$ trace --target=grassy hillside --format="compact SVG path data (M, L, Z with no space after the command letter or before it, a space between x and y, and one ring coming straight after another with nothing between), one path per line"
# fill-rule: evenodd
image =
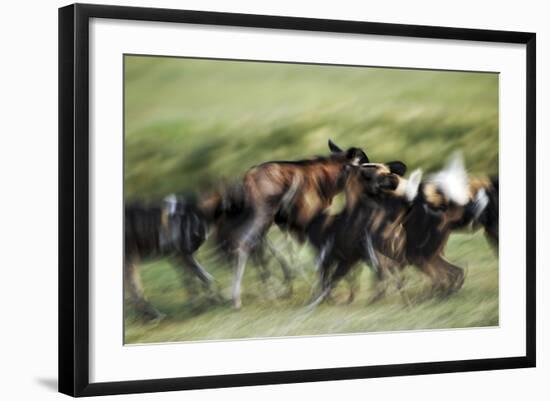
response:
M373 161L404 160L411 168L422 167L426 172L438 169L453 150L462 150L471 174L498 174L498 75L492 74L236 62L126 56L125 64L125 199L158 199L171 192L208 190L221 181L237 179L254 164L273 159L297 159L328 153L326 142L329 137L342 147L362 146ZM416 302L412 309L405 309L398 294L391 294L379 304L366 307L366 300L372 293L372 272L358 268L361 295L352 305L343 305L337 301L347 293L345 283L337 290L336 305L323 305L310 314L303 311L314 279L313 256L307 247L300 250L293 267L297 272L295 295L289 299L271 299L280 289L275 276L268 287L259 282L254 266L250 265L245 275L242 311L235 312L228 306L190 306L175 271L167 260L149 261L142 266L146 294L168 317L158 325L141 325L127 304L126 343L245 337L303 335L402 329L484 326L498 324L498 260L481 234L453 234L446 254L453 263L469 268L464 288L448 300L421 302L418 298L427 284L419 272L409 269L407 291ZM230 267L209 258L207 245L197 257L226 290L230 284ZM273 264L274 276L278 275L277 265Z

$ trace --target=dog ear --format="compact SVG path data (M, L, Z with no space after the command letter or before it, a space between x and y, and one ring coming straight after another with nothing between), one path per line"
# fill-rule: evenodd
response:
M351 164L355 166L359 166L366 163L369 163L369 160L366 154L362 149L353 147L346 151L346 157L347 159L350 163Z
M342 149L337 146L330 138L328 141L328 145L331 152L335 153L342 152Z
M386 164L392 173L396 174L400 176L404 176L406 174L407 168L407 167L403 162L399 161L393 161L386 163Z

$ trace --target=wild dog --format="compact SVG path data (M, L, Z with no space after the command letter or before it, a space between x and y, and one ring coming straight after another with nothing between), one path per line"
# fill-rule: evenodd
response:
M490 180L468 177L460 155L455 155L442 171L430 177L422 183L417 197L407 215L404 223L407 239L406 244L406 260L418 267L433 280L433 292L446 295L460 289L464 281L463 269L447 261L444 256L444 249L452 232L470 227L478 228L483 225L487 237L494 247L498 245L498 183L494 180L496 189Z
M318 252L318 265L320 293L310 306L315 306L327 299L336 283L349 272L356 263L362 261L374 268L379 274L379 261L382 257L375 251L374 246L383 240L387 242L383 245L391 250L404 247L399 242L405 239L404 235L392 236L392 232L404 229L397 223L406 207L406 203L411 201L416 195L414 184L417 188L420 180L412 180L406 185L401 177L406 173L406 165L398 161L385 164L365 163L359 166L351 166L347 168L344 180L344 190L346 201L344 209L338 215L330 215L324 212L318 214L307 227L307 236L309 241ZM352 301L353 289L350 295Z
M147 320L161 319L163 315L146 298L137 265L141 259L159 257L170 257L175 260L174 266L183 274L191 273L197 277L208 290L212 291L213 278L195 259L193 254L206 240L209 221L212 217L208 202L199 203L193 196L179 197L172 195L166 198L161 205L148 205L136 203L130 204L125 207L125 249L124 272L125 286L129 292L132 303L141 316Z
M189 285L189 274L198 278L214 299L220 301L224 300L214 287L214 279L197 261L193 255L205 242L210 231L214 232L223 249L233 233L233 225L250 216L250 210L245 206L242 185L225 185L212 192L198 196L189 193L183 196L169 195L158 205L147 205L136 203L127 205L125 209L125 262L124 267L126 288L135 307L142 317L148 320L153 320L165 317L146 299L137 265L143 258L170 257L181 274L184 285L189 292L195 292L194 286ZM282 267L287 282L291 280L290 270L283 257L265 242L254 249L252 256L259 264L262 269L262 279L266 278L265 248L267 247Z
M363 149L353 148L344 151L329 140L330 155L307 160L291 161L271 161L253 167L244 174L242 188L247 212L231 224L231 242L229 246L236 257L232 294L233 305L237 309L241 307L241 283L248 257L263 241L267 232L274 222L283 230L291 232L299 240L305 240L305 230L312 218L330 206L334 196L343 190L342 175L347 165L358 165L370 162Z
M497 250L499 242L499 180L498 176L491 176L487 177L471 177L469 180L469 187L470 197L473 198L479 197L483 194L487 195L487 207L479 213L479 216L474 217L472 224L472 228L475 229L482 227L489 242L493 246L493 250Z
M379 283L384 281L385 276L397 274L408 264L414 265L432 279L432 294L447 295L461 288L464 281L464 274L461 268L447 261L443 255L445 246L452 231L471 225L483 225L492 242L498 241L498 190L478 180L468 178L461 159L454 157L445 169L420 183L421 172L416 171L408 181L399 175L399 183L395 189L381 187L381 192L372 191L368 185L374 183L371 175L362 171L350 176L346 183L346 207L343 213L331 222L330 217L322 216L317 220L323 222L322 231L313 225L309 230L312 241L322 245L320 256L320 269L323 292L314 304L321 302L338 280L347 273L355 261L351 248L376 270ZM372 301L379 300L385 291L385 286L378 287ZM366 165L376 172L375 177L385 171L379 165ZM330 268L334 263L336 267L332 274ZM314 235L320 235L322 240L314 239Z
M444 257L444 249L452 232L470 227L478 228L483 225L489 240L494 246L498 245L498 180L491 180L469 177L459 154L455 154L441 171L430 176L421 183L416 197L402 220L406 238L404 249L394 252L392 257L401 262L402 267L406 263L414 265L432 279L432 293L445 296L460 289L464 282L464 272L462 268L451 263ZM496 190L492 183L496 184Z

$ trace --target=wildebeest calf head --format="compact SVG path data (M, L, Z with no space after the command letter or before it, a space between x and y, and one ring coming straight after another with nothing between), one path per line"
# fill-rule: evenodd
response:
M328 145L329 143L329 148L333 154L337 155L341 155L347 159L351 165L357 166L362 164L369 163L369 160L366 154L362 149L355 147L351 147L344 151L339 147L331 140L329 138Z

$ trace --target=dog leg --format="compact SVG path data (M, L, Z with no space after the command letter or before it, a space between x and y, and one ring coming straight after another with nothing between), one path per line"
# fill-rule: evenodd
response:
M347 262L341 261L337 266L334 273L331 277L330 287L335 288L338 283L341 279L345 277L347 282L350 283L350 289L352 296L353 301L355 287L354 289L351 285L351 281L349 280L354 280L353 273L355 272L350 272L352 265Z
M376 283L375 290L375 294L368 300L367 304L370 305L374 304L379 301L385 296L387 288L387 279L384 277L380 278L380 275Z
M376 303L384 297L386 293L388 285L387 281L390 265L389 258L385 257L382 253L375 250L370 233L366 230L363 247L363 260L371 269L376 275L375 294L371 297L367 303L369 305Z
M375 294L368 300L367 304L370 305L376 303L384 297L386 293L388 285L388 276L390 272L390 259L386 257L381 253L375 250L371 246L367 246L368 251L364 256L364 261L376 275Z
M347 282L349 286L349 294L347 300L346 299L346 304L351 304L355 299L355 295L359 290L360 286L359 281L360 283L359 277L361 273L361 272L360 268L356 267L354 271L349 274L345 276Z
M316 269L317 269L319 277L318 287L319 295L316 296L314 295L315 291L312 287L312 299L306 308L307 310L311 310L328 298L332 289L331 280L331 266L330 259L328 255L332 246L332 242L328 242L323 249L318 257Z
M207 291L211 299L217 302L223 302L224 299L216 285L215 281L212 275L205 270L197 261L192 254L181 254L178 259L182 262L177 266L189 271L185 273L191 273L198 278L203 286ZM188 277L182 277L182 279L188 291L192 292L192 288L186 285ZM192 297L197 295L193 292Z
M420 265L416 265L423 273L429 277L432 284L431 290L429 296L429 298L436 296L441 294L444 287L444 279L442 279L442 274L444 274L439 267L435 265L434 261L425 261Z
M324 301L329 297L332 290L335 287L339 280L343 278L349 271L351 267L350 263L344 262L340 262L336 267L335 271L332 275L326 273L323 278L323 289L319 297L315 300L308 306L308 311L314 308ZM322 269L327 273L328 269Z
M397 276L396 287L406 307L411 308L412 304L408 295L404 288L404 282L401 271L396 272Z
M445 294L448 295L458 291L463 285L465 277L463 269L447 261L442 255L438 255L435 260L435 262L440 269L445 272L446 275L450 282L448 283Z
M153 305L148 302L144 293L141 277L138 269L135 263L126 261L124 265L124 276L125 288L129 291L131 300L134 306L142 318L148 321L160 321L166 316L158 311Z
M328 256L332 253L333 239L329 238L325 243L321 249L317 258L315 269L318 274L318 285L312 284L310 294L311 304L317 299L316 293L321 294L324 290L326 286L330 281L330 276L331 258Z
M380 265L380 269L383 274L383 280L387 280L391 279L397 291L398 291L406 306L412 306L408 296L404 290L404 281L402 273L403 273L404 263L400 263L378 252L378 257ZM384 290L387 289L388 284L384 288Z
M388 270L390 274L393 278L395 283L395 286L401 297L406 307L411 307L412 304L404 288L403 267L398 265L398 264L391 260L389 260L390 266L389 264Z
M191 254L185 254L180 257L183 262L184 266L188 267L193 274L195 274L206 288L211 288L214 282L213 276L204 269L196 260Z

